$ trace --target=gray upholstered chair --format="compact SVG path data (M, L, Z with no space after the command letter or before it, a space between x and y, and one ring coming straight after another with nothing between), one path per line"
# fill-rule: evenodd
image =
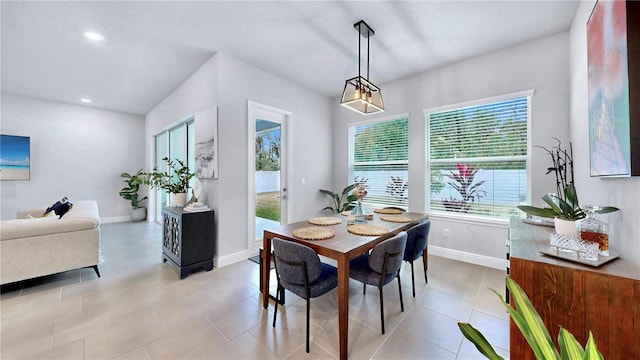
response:
M413 262L422 256L423 258L423 268L425 279L425 283L428 283L427 272L427 261L426 251L428 243L428 238L430 227L430 220L424 220L424 221L410 228L407 232L407 243L403 260L409 262L411 266L412 281L413 297L415 297L415 279Z
M391 238L381 242L374 247L370 254L364 254L350 261L350 277L364 284L364 293L366 293L366 285L372 285L378 287L380 299L381 329L383 335L385 332L383 298L383 286L397 278L398 282L398 288L400 297L401 311L404 311L402 292L400 277L400 269L402 264L407 238L406 232L402 232Z
M337 269L333 266L321 262L318 256L313 249L304 245L293 242L280 239L274 238L272 243L278 284L276 297L280 299L284 299L284 293L285 289L306 300L306 352L309 353L309 335L310 299L323 295L337 287L338 283L337 278ZM276 299L273 322L275 328L278 304Z

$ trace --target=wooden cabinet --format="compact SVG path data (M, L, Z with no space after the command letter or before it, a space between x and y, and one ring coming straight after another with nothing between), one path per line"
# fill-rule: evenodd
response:
M197 212L189 212L177 207L165 207L163 210L163 238L162 242L163 256L163 261L172 265L178 269L180 274L181 279L187 277L192 270L199 268L203 268L208 271L213 270L213 258L215 247L214 220L214 214L213 210Z
M538 252L538 245L548 244L552 228L524 224L520 219L511 221L510 234L510 277L523 288L540 314L556 345L560 325L570 331L582 345L586 344L590 330L605 359L640 359L640 266L631 263L623 257L596 268L542 255ZM534 355L515 324L511 321L510 330L510 358L515 359L535 359Z

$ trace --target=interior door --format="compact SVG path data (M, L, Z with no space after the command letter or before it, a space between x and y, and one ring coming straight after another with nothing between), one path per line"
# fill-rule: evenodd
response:
M249 250L251 254L257 253L259 248L262 244L263 232L265 228L274 228L288 223L288 192L287 145L287 120L290 114L284 111L256 103L249 102L249 166L249 219L248 223L253 231L249 230Z

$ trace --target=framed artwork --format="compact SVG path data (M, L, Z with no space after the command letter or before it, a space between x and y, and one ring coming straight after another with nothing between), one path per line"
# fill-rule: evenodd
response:
M587 24L588 84L590 171L592 176L627 176L640 175L640 25L640 3L623 1L597 1Z
M195 151L196 177L199 179L218 179L218 173L219 156L218 151L218 126L217 107L195 116L194 120L195 124Z
M30 180L30 137L21 136L5 135L0 135L0 180Z

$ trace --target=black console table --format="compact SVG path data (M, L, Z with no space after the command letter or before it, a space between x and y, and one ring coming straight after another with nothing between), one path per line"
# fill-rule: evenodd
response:
M213 258L215 246L214 223L214 210L194 212L186 211L179 207L165 207L163 210L163 239L162 243L163 253L163 261L172 265L178 269L181 279L187 277L192 270L199 268L203 268L208 271L213 269Z

